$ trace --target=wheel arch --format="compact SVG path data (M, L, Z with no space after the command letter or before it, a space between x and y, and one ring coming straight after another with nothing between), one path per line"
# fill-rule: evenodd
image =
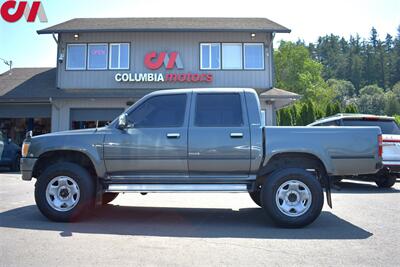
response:
M278 169L295 167L307 169L313 169L320 172L322 176L323 175L327 175L327 169L325 165L321 159L315 155L311 153L299 152L285 152L276 154L269 159L268 162L261 167L258 174L259 177L264 177Z
M39 156L34 166L32 173L32 177L38 178L44 171L44 170L53 165L60 162L69 162L77 164L83 167L88 170L88 171L92 177L98 177L99 173L95 166L91 157L82 151L72 150L51 150L43 153Z

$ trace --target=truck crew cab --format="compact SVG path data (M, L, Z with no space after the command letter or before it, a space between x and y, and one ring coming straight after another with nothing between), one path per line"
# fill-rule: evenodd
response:
M29 180L36 177L35 199L40 211L52 221L72 221L92 207L110 202L121 192L248 192L253 200L279 225L287 227L300 227L310 224L319 216L324 202L322 186L326 186L328 202L331 206L329 176L338 176L377 172L381 168L380 141L381 130L377 127L358 127L345 129L324 127L263 127L260 120L261 116L259 98L253 89L192 89L164 90L150 93L137 102L108 126L101 128L53 133L34 137L28 136L23 145L23 157L21 161L22 179Z

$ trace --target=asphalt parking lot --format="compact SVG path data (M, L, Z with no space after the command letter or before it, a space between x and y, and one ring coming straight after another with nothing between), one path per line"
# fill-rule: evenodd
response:
M247 194L151 194L144 196L137 194L124 194L105 207L95 211L91 217L81 222L68 224L50 222L40 214L35 205L33 195L34 182L21 182L19 174L0 173L0 266L115 266L119 265L138 266L172 265L187 266L218 266L222 265L239 266L297 265L352 266L400 266L399 246L400 242L400 182L392 189L379 189L372 184L364 184L344 182L340 191L335 190L333 196L334 210L325 205L322 215L311 225L302 229L281 229L276 227L251 200Z

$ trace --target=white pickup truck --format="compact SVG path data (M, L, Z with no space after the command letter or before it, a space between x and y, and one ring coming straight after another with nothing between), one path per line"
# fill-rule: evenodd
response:
M348 177L343 177L349 179L373 181L380 187L385 188L391 188L400 176L400 129L393 117L358 114L337 114L337 115L321 119L309 125L310 126L377 126L381 128L383 145L383 167L377 174L369 175L360 175Z

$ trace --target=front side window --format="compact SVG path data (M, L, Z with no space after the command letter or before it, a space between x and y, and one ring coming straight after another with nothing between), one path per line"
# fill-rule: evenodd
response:
M241 102L240 94L234 93L226 94L198 94L196 100L195 125L199 127L239 127L243 125L242 107Z
M242 44L240 43L225 43L223 44L222 45L222 68L225 69L242 69Z
M86 69L86 52L87 48L86 44L68 44L67 47L67 54L66 69L69 70L82 70Z
M264 69L264 45L261 43L246 43L248 44L244 44L244 68L247 69Z
M218 43L210 43L206 44L201 44L201 69L220 69L220 44Z
M110 44L110 69L129 69L129 63L130 61L129 56L130 58L129 51L130 47L129 43L113 43L115 44Z
M134 128L153 128L176 127L181 127L184 121L186 105L186 94L178 94L176 95L171 95L155 96L147 100L129 114L128 117L129 123L134 124Z
M88 69L91 70L103 70L107 69L108 55L108 45L106 44L89 44L88 47Z

